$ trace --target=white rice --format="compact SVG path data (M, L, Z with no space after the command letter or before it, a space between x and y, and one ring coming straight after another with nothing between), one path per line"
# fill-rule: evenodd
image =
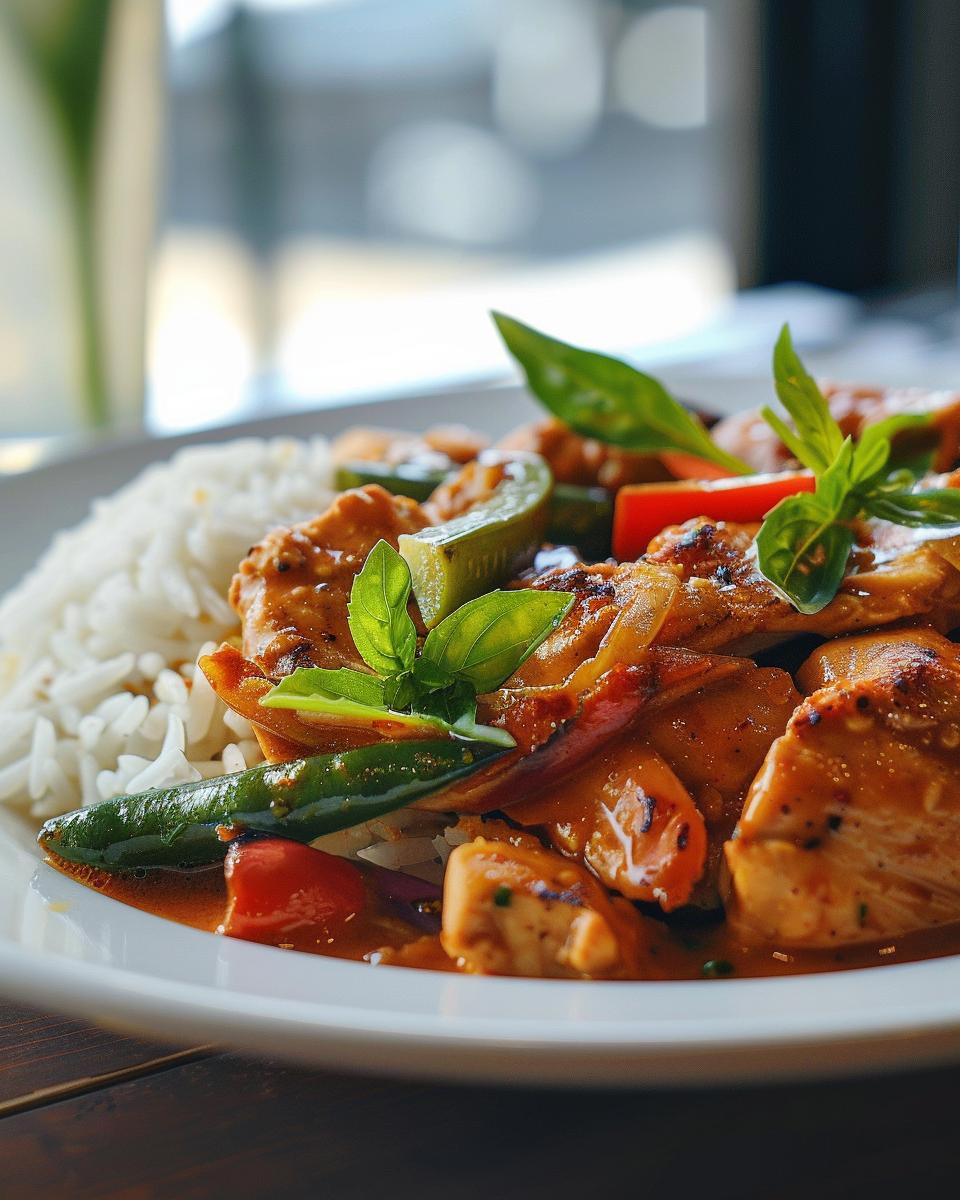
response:
M231 577L248 547L276 525L309 518L332 500L330 457L325 441L242 440L183 450L168 462L151 467L111 497L97 501L82 524L58 535L33 571L0 602L0 802L38 821L119 794L239 771L263 759L249 723L224 707L195 665L198 656L237 632L237 619L225 598Z
M263 760L250 724L219 701L196 664L197 658L238 632L238 619L226 600L230 580L247 549L274 526L310 518L331 503L332 470L326 441L248 440L182 450L168 462L149 468L116 494L97 501L83 523L57 535L33 571L0 601L0 802L35 822L118 795L237 772ZM450 817L407 809L316 841L325 850L440 882L451 847L473 836L449 825Z

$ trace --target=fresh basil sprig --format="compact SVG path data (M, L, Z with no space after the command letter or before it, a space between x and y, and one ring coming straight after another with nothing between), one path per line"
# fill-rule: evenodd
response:
M773 366L777 394L795 423L793 430L768 407L762 414L794 456L813 471L817 480L815 492L787 497L767 515L755 539L758 568L775 590L803 614L817 613L833 599L842 584L854 538L852 522L863 515L879 517L897 524L918 527L960 526L960 489L914 491L915 478L910 471L890 468L891 438L904 428L928 423L924 415L896 415L868 428L857 444L845 438L815 380L807 373L793 347L788 325L784 325L774 351Z
M678 452L691 455L726 468L735 474L751 474L751 466L715 445L701 420L678 403L659 381L616 358L579 348L548 336L500 312L491 314L505 345L523 369L531 391L552 414L580 435L642 453Z
M449 733L511 747L515 741L505 730L476 723L477 695L497 689L541 643L568 613L574 599L572 594L525 589L493 592L469 601L431 630L417 656L415 627L407 609L411 585L408 565L389 544L382 540L372 549L352 586L347 621L358 652L374 674L352 669L301 668L282 680L260 702L267 707L295 709L354 724L388 719L410 727Z

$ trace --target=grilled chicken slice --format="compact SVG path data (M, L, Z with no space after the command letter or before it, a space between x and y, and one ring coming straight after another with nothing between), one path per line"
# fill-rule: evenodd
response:
M362 660L356 650L347 623L347 605L352 584L370 550L382 538L396 548L400 534L417 532L430 522L418 504L404 497L393 496L375 484L341 493L324 514L296 526L272 530L243 560L232 582L229 599L242 621L244 654L270 678L282 677L303 666L362 667Z
M561 624L520 667L510 681L513 687L535 688L597 677L611 666L638 660L656 636L678 596L678 580L670 570L642 563L602 564L553 569L529 581L530 588L571 593L575 596L573 608Z
M774 743L748 795L735 836L724 848L729 875L727 916L741 935L790 947L818 948L896 936L960 919L960 648L932 630L916 629L846 639L819 649L802 669L801 678L816 689L794 715L785 734Z
M960 392L917 389L888 389L826 384L822 387L831 411L845 435L858 438L865 428L893 415L916 414L931 416L930 427L917 431L902 431L894 441L899 449L934 449L934 470L947 471L957 465L960 458ZM711 436L724 449L743 459L759 471L780 471L797 465L789 452L757 410L748 410L724 418L711 429Z
M644 715L637 728L645 743L663 757L689 791L706 825L708 840L706 864L690 902L701 907L716 908L720 902L718 886L724 843L731 835L742 810L747 791L775 739L782 735L801 698L788 673L776 668L759 668L750 659L729 659L743 665L737 673L718 678L679 701Z
M695 653L672 647L654 647L635 657L641 661L613 666L595 682L581 688L568 685L524 689L510 687L481 698L477 719L507 729L518 742L518 750L449 789L417 802L420 807L477 814L506 807L565 778L607 743L622 734L642 715L674 702L711 680L735 672L737 660Z
M667 912L687 903L705 868L708 832L698 807L665 760L633 734L604 747L573 775L531 799L509 807L510 817L523 825L540 827L553 845L566 855L582 860L605 885L630 899L658 903Z
M666 530L653 540L643 561L650 565L674 569L681 588L657 636L658 642L708 651L749 654L803 632L832 636L851 633L918 616L946 632L960 623L960 537L949 537L950 530L909 530L878 521L862 522L847 576L834 600L816 615L803 615L781 598L757 571L751 550L757 526L696 519Z
M441 943L449 956L468 973L560 978L638 978L644 944L644 921L628 902L609 898L601 885L582 867L546 850L480 838L455 848L448 861L443 894Z
M677 702L658 705L642 712L630 732L605 745L572 775L562 776L531 798L508 806L510 819L539 829L555 848L586 863L602 882L631 899L658 902L666 912L690 903L712 908L719 906L718 879L723 845L733 831L749 785L775 738L782 734L800 698L788 673L772 668L758 668L748 659L724 658L725 671Z

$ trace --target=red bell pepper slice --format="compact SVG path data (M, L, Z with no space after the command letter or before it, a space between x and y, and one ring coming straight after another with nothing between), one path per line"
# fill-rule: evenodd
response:
M665 451L659 454L660 460L676 480L710 480L733 477L737 479L736 473L725 467L683 452Z
M613 553L621 561L633 559L644 553L651 539L665 528L701 516L720 521L751 522L759 521L784 498L797 493L815 491L815 479L810 471L798 471L750 476L737 476L714 480L646 484L625 486L617 492L613 530Z
M366 896L362 874L356 866L344 859L283 838L239 839L228 850L224 867L228 898L226 914L218 932L241 939L276 944L288 941L295 932L306 928L333 933L365 908Z

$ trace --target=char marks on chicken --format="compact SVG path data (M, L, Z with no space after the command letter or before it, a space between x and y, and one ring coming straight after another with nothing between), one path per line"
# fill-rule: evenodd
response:
M960 647L931 630L918 629L876 634L832 642L816 651L799 674L812 693L792 717L786 731L773 745L748 794L735 837L725 846L729 875L728 916L743 937L766 939L788 947L815 948L896 936L960 919Z
M310 521L272 531L242 561L230 589L229 600L242 620L243 652L271 679L287 675L301 667L364 667L347 625L347 606L353 581L373 546L382 538L396 548L400 534L415 534L431 522L418 504L406 498L392 495L376 484L341 493L325 512Z

